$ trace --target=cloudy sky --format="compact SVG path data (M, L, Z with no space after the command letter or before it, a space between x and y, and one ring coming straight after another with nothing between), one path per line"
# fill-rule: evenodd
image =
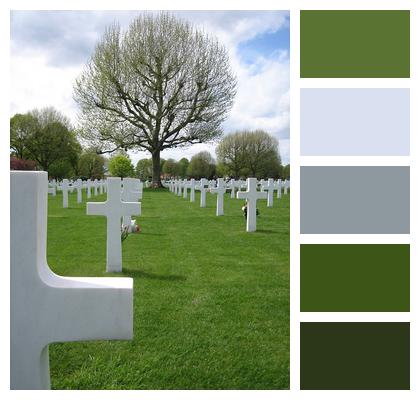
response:
M225 45L228 50L232 67L237 76L238 82L237 93L234 105L224 125L224 132L228 133L241 129L263 129L278 138L281 156L284 164L289 163L289 13L285 11L180 11L175 13L180 17L188 20L215 36ZM52 105L71 119L76 125L78 108L72 98L73 83L92 53L95 45L103 33L106 26L117 20L123 28L127 28L130 22L140 11L12 11L11 16L11 91L10 114L23 113L33 109ZM214 155L214 145L198 144L187 148L165 150L162 154L163 158L189 158L200 150L208 150ZM147 153L129 153L134 162L141 158L150 157Z

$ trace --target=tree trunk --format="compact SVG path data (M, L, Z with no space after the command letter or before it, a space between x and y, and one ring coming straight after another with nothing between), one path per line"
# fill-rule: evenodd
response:
M160 167L160 150L155 150L152 154L152 187L154 188L158 188L162 187L161 181L160 178L161 171Z

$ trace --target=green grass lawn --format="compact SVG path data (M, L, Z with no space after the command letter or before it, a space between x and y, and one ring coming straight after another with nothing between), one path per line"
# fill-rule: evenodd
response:
M74 276L126 276L134 278L134 338L130 341L101 341L70 343L58 343L50 345L50 364L52 388L59 389L289 389L289 196L283 196L282 200L275 199L274 208L268 209L262 200L257 203L261 214L257 221L257 232L247 234L241 208L243 201L225 197L225 216L216 217L216 196L207 194L207 209L199 208L199 192L196 193L196 202L192 203L163 189L158 191L145 190L142 203L142 216L137 219L143 232L130 235L123 243L123 274L109 274L105 273L106 241L106 217L86 216L86 204L77 205L75 192L69 196L69 209L63 209L61 193L49 199L48 236L48 261L52 270L61 275ZM104 201L107 195L99 195L90 201Z

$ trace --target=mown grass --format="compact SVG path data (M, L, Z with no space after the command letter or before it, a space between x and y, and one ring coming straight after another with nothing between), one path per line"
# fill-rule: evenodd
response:
M58 343L50 345L50 366L53 389L287 389L289 385L289 195L275 201L274 208L267 209L263 200L258 203L261 214L257 221L258 232L245 233L245 221L241 212L242 201L229 198L226 193L225 216L215 217L216 197L208 194L207 209L199 208L199 192L193 204L163 189L158 191L145 190L142 205L142 215L138 220L143 232L130 235L123 243L123 273L115 276L128 276L134 278L134 339L130 341L102 341L71 343ZM57 274L73 276L110 276L105 271L105 247L106 221L104 217L86 216L86 204L76 205L76 193L69 195L69 209L62 209L62 196L49 197L48 242L48 263ZM103 201L107 195L100 195L90 200Z

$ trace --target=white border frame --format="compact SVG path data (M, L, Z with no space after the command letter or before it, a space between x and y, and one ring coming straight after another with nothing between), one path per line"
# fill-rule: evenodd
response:
M420 395L419 382L420 371L419 322L420 291L415 289L419 281L420 254L418 248L420 213L414 205L420 204L419 188L420 176L419 154L420 150L419 97L419 16L420 8L417 0L290 0L262 0L256 1L218 0L206 1L178 0L174 1L166 0L123 0L115 1L63 0L59 2L51 0L6 0L1 3L0 29L2 34L1 48L3 57L0 65L3 81L0 106L2 110L9 110L9 87L8 78L10 69L9 48L9 9L60 9L87 10L91 9L128 10L142 9L205 10L231 9L266 10L290 10L290 50L290 83L291 103L290 107L291 123L290 127L292 192L291 197L291 234L290 274L291 278L290 317L291 356L290 373L291 391L230 391L226 392L200 391L78 391L60 391L59 396L64 399L101 397L107 398L119 397L137 399L140 394L144 399L179 398L212 398L216 395L227 398L293 398L336 399L338 395L342 399L358 398L403 399L416 397ZM299 312L299 243L332 243L332 240L348 243L411 243L411 313L405 313L352 313L343 315L344 320L380 319L388 321L396 318L411 322L411 391L406 391L303 391L299 391L299 322L311 318L339 320L342 313L311 313L311 317ZM391 157L363 158L363 164L358 158L334 159L326 157L317 157L318 161L300 156L299 121L300 116L299 93L302 87L409 87L411 91L411 118L410 157L399 159ZM411 79L406 79L308 79L300 79L299 72L299 9L411 9ZM299 200L299 165L409 165L411 170L411 235L341 235L337 238L330 235L300 235ZM4 236L2 242L5 269L2 282L1 301L3 318L9 321L9 254L9 196L2 196L1 203ZM1 365L0 378L3 398L20 399L21 393L17 391L9 391L9 328L2 328L3 361ZM1 136L4 154L1 159L2 183L9 184L8 163L8 135ZM54 398L58 392L24 392L32 397ZM9 113L2 113L1 127L3 132L9 132Z

